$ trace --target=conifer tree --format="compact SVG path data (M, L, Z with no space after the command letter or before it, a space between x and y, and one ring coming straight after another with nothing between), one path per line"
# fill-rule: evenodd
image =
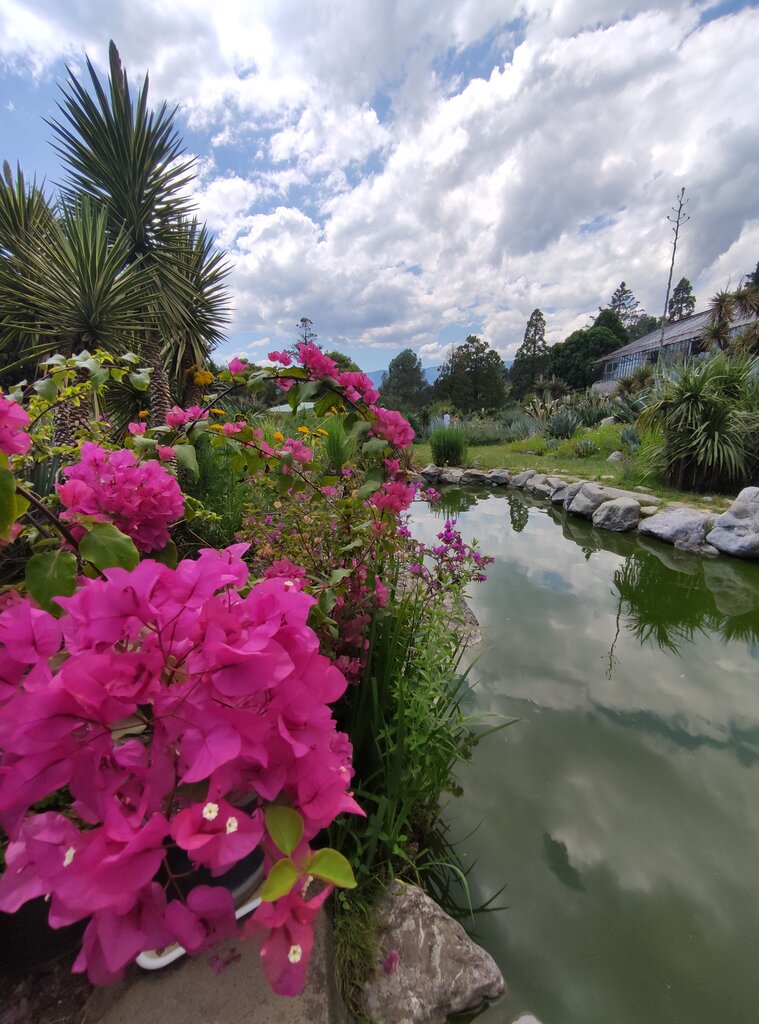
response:
M683 277L677 284L674 289L668 304L668 321L676 321L692 315L695 309L696 301L691 284L687 278Z

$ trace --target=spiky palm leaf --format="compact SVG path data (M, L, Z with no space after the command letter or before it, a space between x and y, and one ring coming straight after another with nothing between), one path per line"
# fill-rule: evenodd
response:
M119 351L132 347L136 337L155 322L143 301L149 277L139 263L125 264L130 245L126 235L117 235L113 242L109 242L106 210L95 208L85 196L75 204L62 206L59 218L51 220L45 232L19 245L17 256L4 260L0 268L0 307L3 311L0 343L21 337L25 350L38 357L58 351L68 353L97 348Z
M88 195L108 209L110 229L114 237L123 230L129 238L132 259L153 254L164 242L178 216L186 216L192 204L181 192L192 180L193 159L181 159L183 152L181 139L174 125L175 110L169 110L165 102L156 112L147 107L149 81L147 73L134 103L116 46L111 42L109 51L110 69L107 93L88 58L87 66L95 96L90 95L70 70L68 88L62 88L63 100L59 105L63 120L49 119L57 140L54 146L68 170L70 192Z

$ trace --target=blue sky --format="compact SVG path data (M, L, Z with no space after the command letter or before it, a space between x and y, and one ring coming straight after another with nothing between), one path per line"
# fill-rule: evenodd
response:
M736 281L759 261L759 134L756 54L759 50L758 5L596 0L435 0L346 0L242 2L115 0L0 0L0 156L53 184L61 176L44 117L52 117L66 62L82 78L85 52L104 74L109 38L115 39L133 84L149 69L152 101L179 104L179 128L198 163L197 208L233 261L234 320L221 354L244 353L255 360L293 341L297 319L307 314L325 346L348 352L366 371L381 368L403 347L413 347L430 366L470 333L479 333L507 358L514 356L532 308L544 309L551 343L586 323L623 278L649 313L661 312L671 249L667 215L678 189L685 184L690 219L681 236L676 275L690 277L701 309L716 290Z

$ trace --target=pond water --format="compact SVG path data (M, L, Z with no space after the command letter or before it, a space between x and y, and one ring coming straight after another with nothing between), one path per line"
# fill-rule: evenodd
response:
M459 776L466 795L448 807L451 835L471 873L473 901L484 901L505 884L497 903L507 909L478 916L474 935L496 958L509 986L506 997L477 1020L483 1024L509 1023L528 1013L544 1024L756 1024L759 1019L759 565L681 554L659 542L594 530L590 524L521 497L449 491L437 512L415 510L415 535L430 541L442 525L441 515L457 513L462 534L497 559L486 583L473 587L471 601L485 638L474 667L472 708L520 720L482 742Z

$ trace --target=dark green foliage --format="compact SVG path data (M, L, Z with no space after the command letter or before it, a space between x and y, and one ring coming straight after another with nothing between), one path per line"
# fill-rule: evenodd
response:
M623 280L611 297L608 307L612 312L618 316L623 325L627 328L636 321L639 315L638 308L640 304Z
M360 367L347 355L336 350L325 351L325 355L335 362L341 372L362 372Z
M544 372L548 364L548 349L545 339L545 318L540 309L536 308L532 313L527 323L522 344L517 351L513 364L509 372L509 380L516 397L521 398L533 389L536 381Z
M635 321L628 326L628 335L631 342L648 334L661 327L661 319L643 312Z
M467 436L463 429L455 427L437 427L430 432L429 439L434 463L439 466L459 466L463 465L467 449Z
M388 408L398 409L403 411L419 409L424 404L429 390L426 383L420 357L410 349L405 349L390 362L388 369L383 375L380 390L382 404Z
M297 326L298 332L298 341L305 343L316 343L317 339L317 333L312 330L313 324L309 317L304 316L299 319Z
M563 380L572 388L584 389L593 383L597 375L596 360L614 351L621 346L620 337L604 326L595 326L573 332L566 340L551 347L548 358L550 371Z
M501 357L490 346L475 335L470 335L463 344L454 348L449 358L443 365L434 387L436 399L444 400L464 414L479 410L491 410L499 408L503 403L505 395L505 369Z
M551 416L546 425L545 432L550 438L564 439L568 439L572 437L580 424L579 417L571 409L563 409Z
M522 499L515 494L509 493L507 497L509 508L509 512L510 522L512 529L515 533L521 533L525 528L528 522L529 514L529 509Z
M683 277L677 284L674 289L668 304L668 321L676 321L692 315L695 309L696 301L691 284L687 278Z
M628 343L630 339L626 328L619 316L612 310L607 308L601 310L593 322L592 327L603 327L610 331L618 337L619 341L620 347Z

